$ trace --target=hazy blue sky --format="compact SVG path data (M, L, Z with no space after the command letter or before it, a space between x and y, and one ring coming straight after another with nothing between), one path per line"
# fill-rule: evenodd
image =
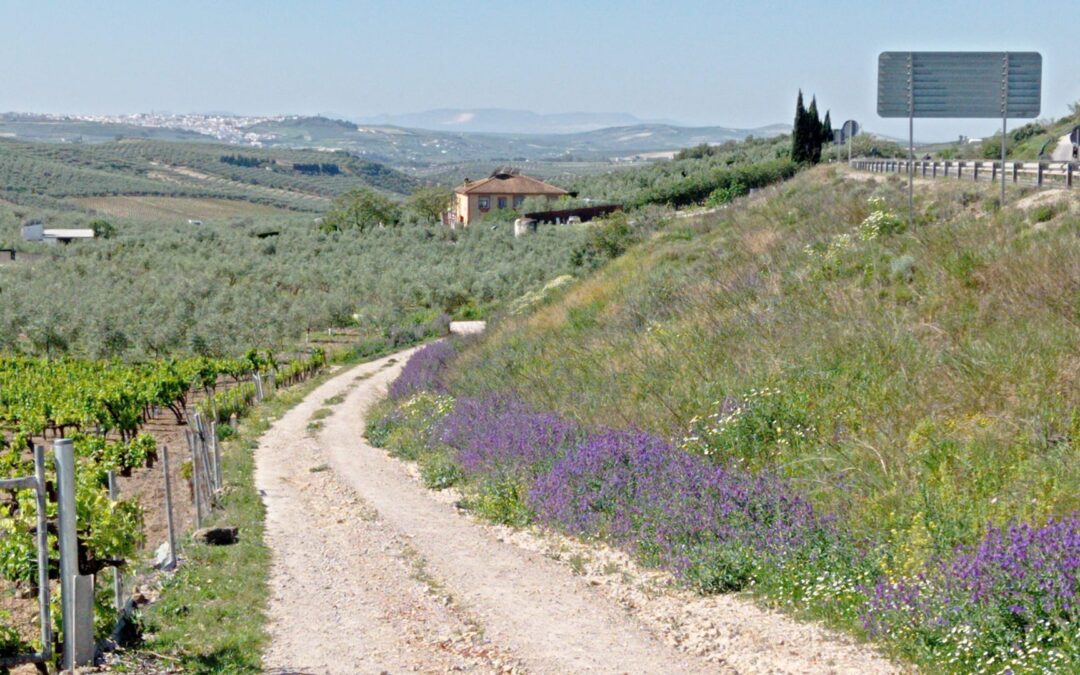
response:
M876 55L883 50L960 49L1041 51L1044 57L1043 116L1061 116L1070 102L1080 98L1080 51L1076 47L1078 20L1069 13L1071 2L914 0L702 2L629 0L455 1L334 2L329 0L180 2L4 0L0 20L0 110L85 113L230 111L237 113L335 113L352 117L449 107L505 107L547 112L616 111L693 123L749 127L791 120L796 89L801 87L839 120L854 116L872 130L906 137L906 122L876 117ZM994 121L916 121L916 137L939 138L963 131L976 135L996 129Z

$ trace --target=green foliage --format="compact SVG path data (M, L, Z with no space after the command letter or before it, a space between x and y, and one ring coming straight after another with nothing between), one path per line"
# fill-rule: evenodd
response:
M438 490L449 488L459 483L463 476L460 466L446 453L438 453L425 455L420 462L420 469L421 479L428 488Z
M711 192L705 202L705 206L710 207L717 207L728 203L739 197L748 193L750 189L736 181L731 184L719 187Z
M1056 206L1052 204L1044 204L1038 206L1031 210L1029 217L1031 218L1032 222L1039 223L1047 222L1053 219L1057 212Z
M732 168L715 168L705 173L692 176L667 184L640 191L628 204L632 207L639 207L649 204L662 204L674 207L679 207L702 203L719 190L723 190L731 193L737 190L745 190L762 187L789 178L795 174L798 165L787 159L777 159L753 164L739 165Z
M444 212L450 207L451 199L451 194L447 189L436 186L425 186L415 189L405 202L405 209L420 223L439 223Z
M1001 158L1001 135L997 134L984 140L980 147L980 155L983 159L992 160ZM1006 142L1006 156L1008 157L1012 155L1015 149L1016 142L1011 133Z
M29 651L28 645L24 644L16 628L11 625L11 618L9 612L0 612L0 657L11 656Z
M737 398L730 397L719 403L719 408L703 419L691 423L689 435L683 439L683 447L689 451L705 455L715 455L725 461L733 459L757 469L772 466L783 461L785 457L798 452L815 440L816 428L810 412L809 401L804 393L790 389L765 388L752 390Z
M115 226L106 220L100 219L95 219L90 221L89 226L94 232L96 237L103 239L107 239L111 237L115 234L116 230Z
M619 211L591 222L586 228L586 238L580 254L582 260L602 261L614 258L625 252L628 248L639 240L640 235L631 227L629 218L625 212Z
M216 426L217 437L219 441L225 441L231 439L236 435L236 431L234 427L227 423L221 423Z
M516 479L507 478L500 480L485 481L476 486L465 501L467 508L486 520L498 524L522 527L530 523L533 515L526 502L526 487Z
M823 144L831 141L831 122L828 122L828 134L826 138L826 126L819 116L815 97L813 97L809 109L804 107L801 88L798 93L795 117L793 125L791 155L792 161L801 164L815 164L820 162Z
M324 216L320 226L320 230L327 233L351 229L355 229L362 232L378 227L387 227L399 224L401 215L399 207L388 198L372 190L364 188L355 188L335 199L332 209Z
M689 555L693 561L686 573L688 583L701 593L708 594L738 591L744 590L755 576L756 563L754 552L743 545L735 543L724 545L714 545Z
M764 139L749 138L741 142L730 142L713 146L699 146L680 151L672 161L656 162L643 166L579 177L562 185L581 197L602 202L618 203L630 208L650 203L681 206L704 201L713 190L727 185L723 178L729 170L751 165L789 159L791 139L788 135ZM746 187L762 187L742 180ZM546 210L547 207L524 210ZM687 190L692 185L701 189Z
M0 348L45 355L68 353L82 357L144 359L192 352L207 355L241 356L252 347L284 354L307 336L334 327L349 327L356 341L390 338L391 331L401 331L412 313L453 314L466 306L484 314L560 275L578 271L572 257L586 235L580 227L547 227L528 237L514 239L510 229L469 228L465 230L413 226L321 233L306 218L304 223L280 223L273 257L261 254L267 240L254 236L267 225L209 223L193 231L138 223L125 224L112 239L49 249L50 265L0 266L4 311L0 316ZM0 203L0 223L17 230L18 223Z
M1009 134L1010 139L1016 143L1020 143L1026 140L1037 136L1046 133L1046 129L1038 122L1031 122L1013 130Z

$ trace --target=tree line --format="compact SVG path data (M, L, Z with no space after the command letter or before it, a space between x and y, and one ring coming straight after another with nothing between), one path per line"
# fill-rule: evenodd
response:
M825 144L832 142L833 134L830 112L826 111L823 121L819 116L816 96L813 96L809 108L804 107L803 93L800 88L798 94L792 136L791 159L795 162L803 164L815 164L821 161L822 149Z

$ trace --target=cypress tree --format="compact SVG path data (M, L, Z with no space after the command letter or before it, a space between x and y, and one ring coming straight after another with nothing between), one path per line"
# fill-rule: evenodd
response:
M818 110L816 102L816 96L813 96L809 109L807 111L807 123L808 129L806 135L808 143L807 149L808 161L814 164L820 162L822 141L822 122L818 114Z
M808 146L806 137L807 125L807 112L804 106L802 90L800 89L798 93L795 117L793 125L791 155L792 160L800 163L810 161L806 153Z
M823 143L833 143L834 134L833 129L831 124L830 111L827 110L822 126L822 131Z

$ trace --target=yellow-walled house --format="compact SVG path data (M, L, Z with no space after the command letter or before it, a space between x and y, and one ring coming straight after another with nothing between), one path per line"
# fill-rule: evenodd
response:
M545 197L551 202L569 192L539 180L522 174L517 169L499 168L488 178L476 181L466 179L465 183L455 189L454 207L451 216L451 223L467 225L480 219L487 213L508 208L518 209L527 197Z

